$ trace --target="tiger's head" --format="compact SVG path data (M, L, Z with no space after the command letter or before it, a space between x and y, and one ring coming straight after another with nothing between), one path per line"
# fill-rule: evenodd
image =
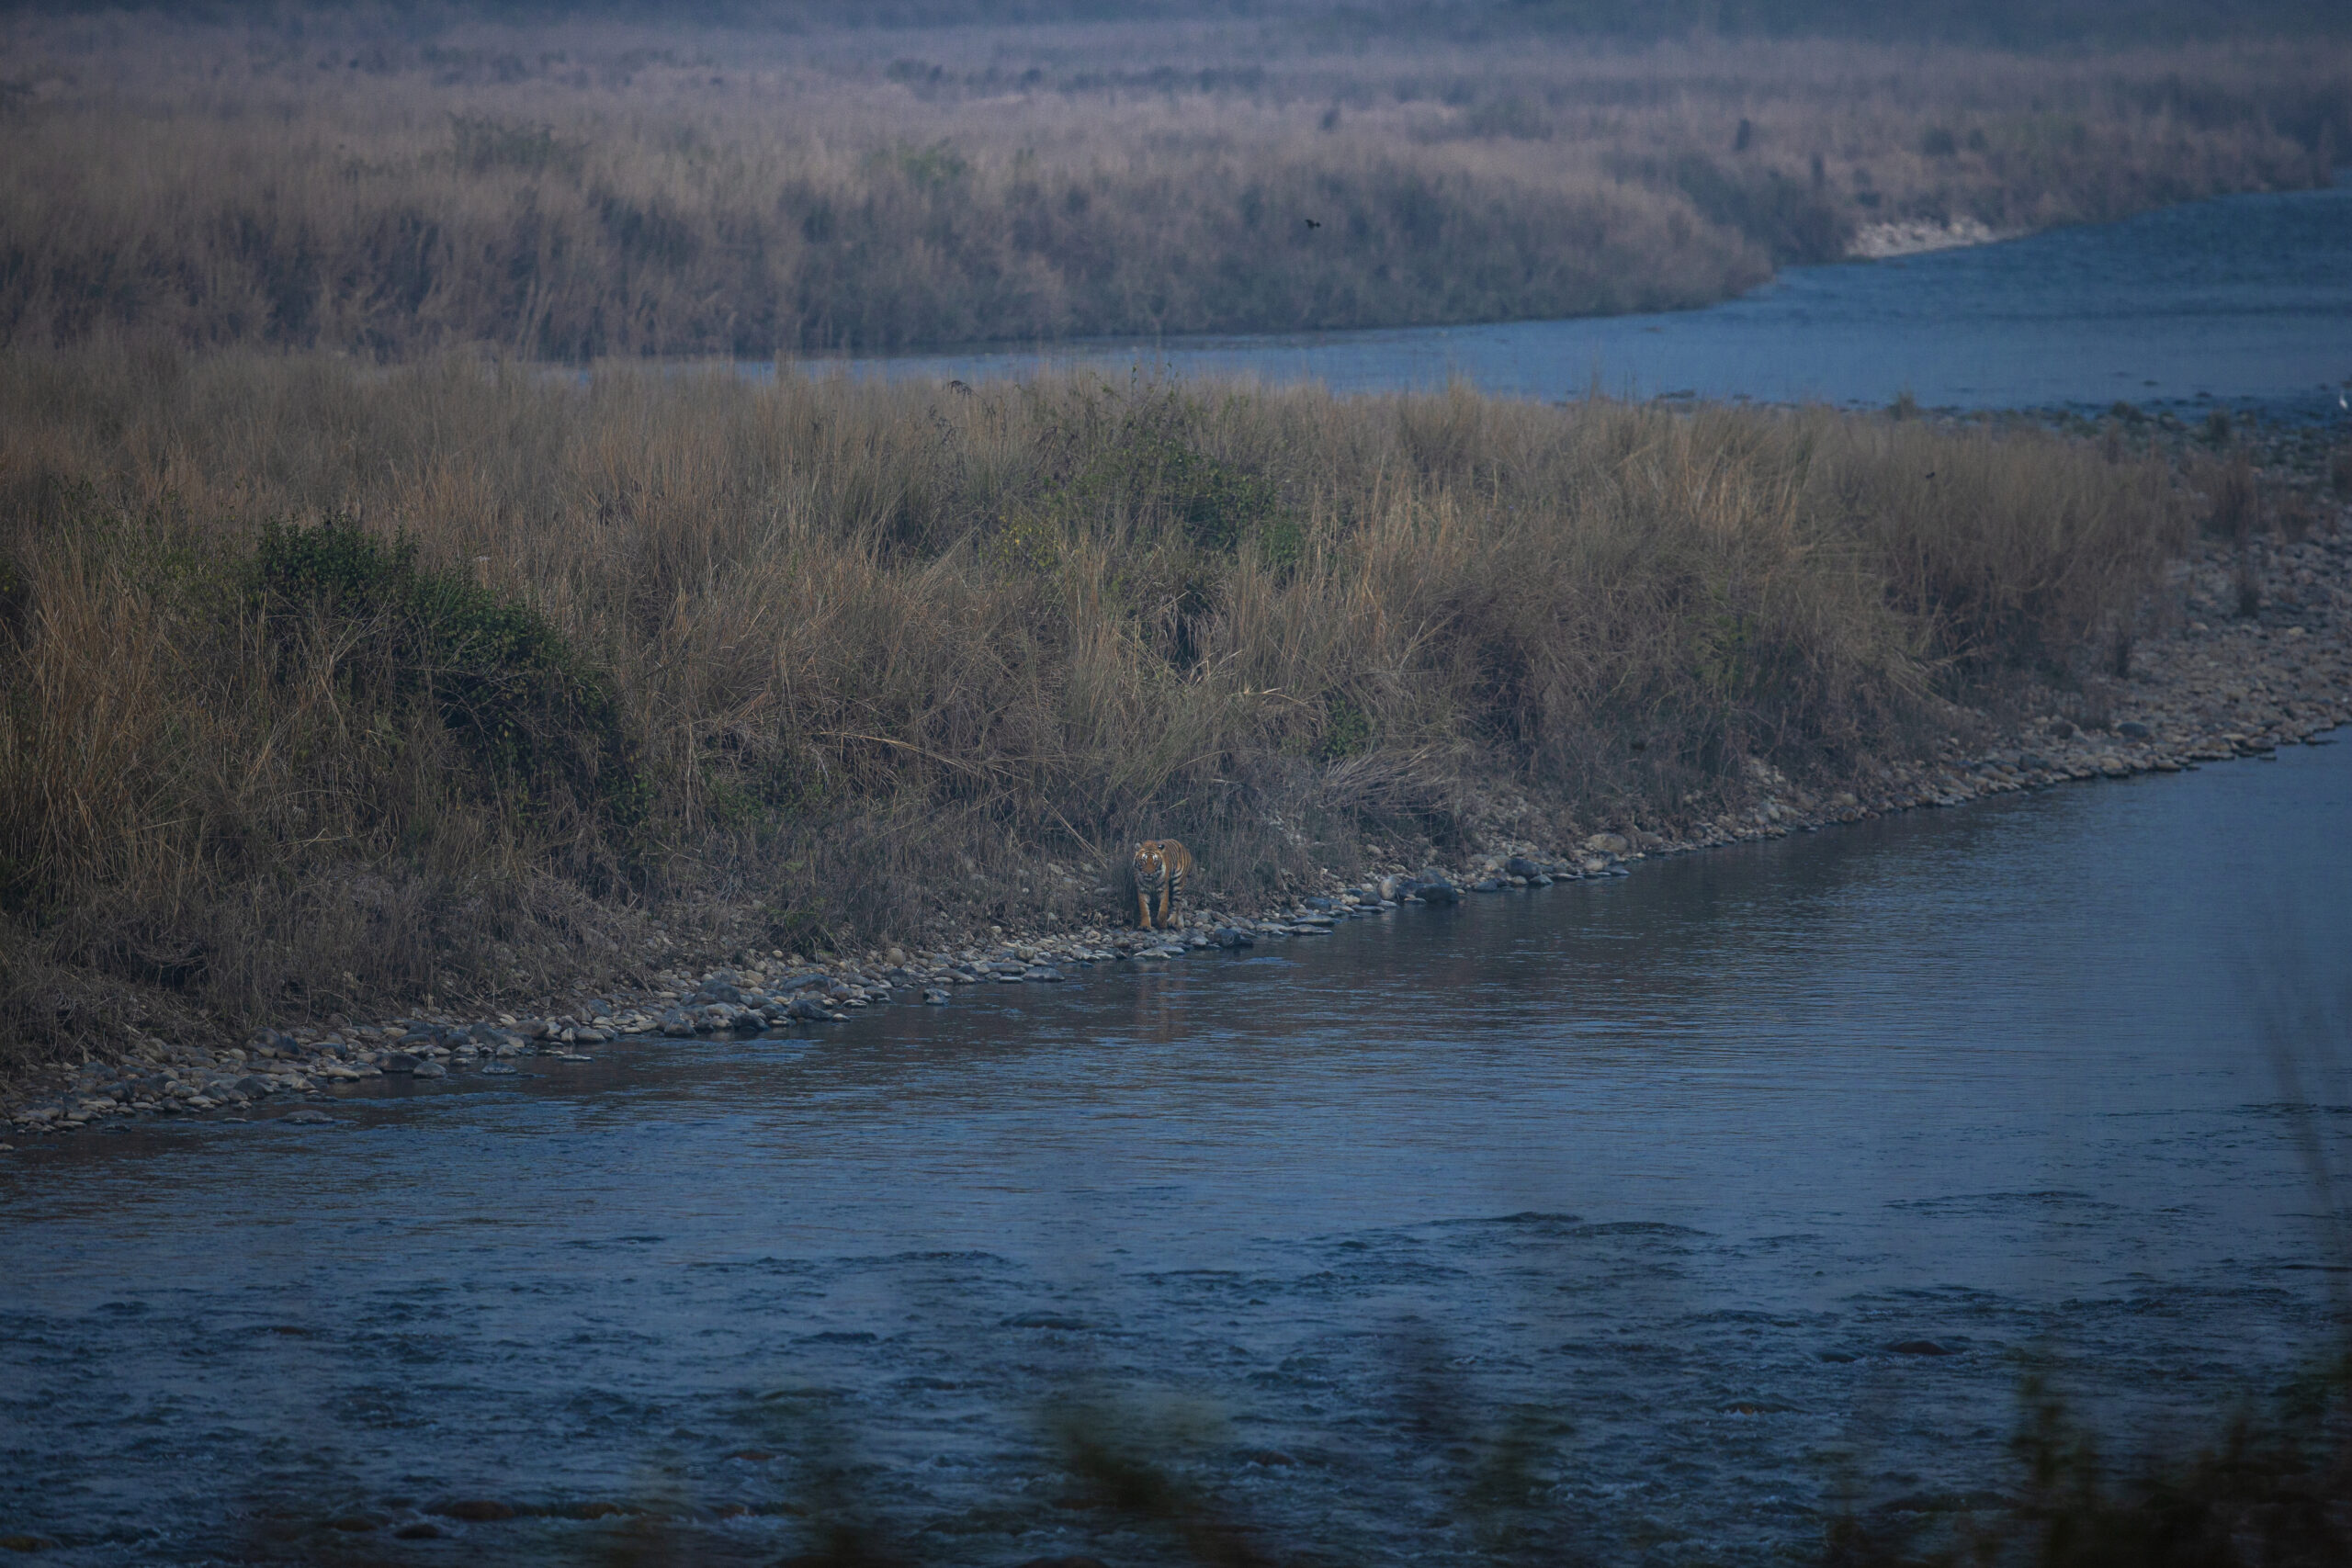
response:
M1138 843L1133 853L1133 872L1138 886L1157 886L1167 874L1167 858L1164 840L1148 840Z

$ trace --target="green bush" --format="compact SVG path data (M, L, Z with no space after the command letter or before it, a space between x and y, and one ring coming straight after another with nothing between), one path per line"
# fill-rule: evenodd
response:
M625 832L644 819L647 797L608 679L579 655L547 617L450 571L424 567L413 540L383 541L341 518L309 528L276 522L262 527L251 566L252 586L281 663L311 625L320 623L352 652L338 663L339 676L363 723L379 716L399 720L419 705L431 712L479 772L479 787L542 813L566 807L582 808Z
M1231 558L1247 544L1255 544L1277 568L1294 564L1303 545L1303 532L1285 508L1280 487L1272 478L1204 450L1200 434L1210 415L1200 400L1172 389L1147 389L1118 400L1106 390L1083 400L1058 434L1073 454L1069 474L1049 485L1048 510L1079 523L1115 514L1153 532L1168 526L1206 554Z

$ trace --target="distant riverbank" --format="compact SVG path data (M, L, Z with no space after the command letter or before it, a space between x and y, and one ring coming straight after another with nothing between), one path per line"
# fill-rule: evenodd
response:
M896 353L926 346L1533 321L1689 309L1742 295L1788 266L2119 218L2209 196L2324 185L2332 150L2352 142L2352 51L2330 38L2042 53L1836 40L1681 39L1625 46L1542 30L1336 40L1312 20L893 30L790 31L595 23L503 26L366 7L311 14L287 30L175 18L117 32L37 16L13 23L0 176L0 343L16 349L116 339L188 348L322 349L395 361L466 344L576 364L602 357Z

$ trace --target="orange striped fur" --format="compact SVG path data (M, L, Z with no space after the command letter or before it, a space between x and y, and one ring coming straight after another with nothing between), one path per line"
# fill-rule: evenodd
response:
M1137 925L1144 930L1155 929L1154 902L1157 898L1157 926L1167 930L1182 923L1176 911L1186 880L1195 866L1193 855L1182 843L1171 840L1155 840L1140 842L1134 851L1131 865L1138 905Z

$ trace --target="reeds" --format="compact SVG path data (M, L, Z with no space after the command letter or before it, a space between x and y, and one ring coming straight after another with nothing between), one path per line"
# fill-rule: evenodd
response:
M0 876L19 966L109 976L232 1017L351 1010L433 992L496 996L654 962L642 911L727 908L763 949L1114 908L1102 878L1131 837L1173 832L1202 852L1209 886L1245 894L1315 865L1347 866L1364 830L1452 834L1469 786L1508 784L1563 814L1631 813L1665 826L1718 808L1751 754L1817 781L1836 775L1925 712L1935 689L2021 660L2062 660L2138 595L2178 527L2165 475L2054 441L1809 412L1517 404L1471 394L1339 400L1323 392L1052 379L949 396L932 387L611 368L577 379L464 356L385 373L327 358L183 357L153 350L8 358L0 375Z
M532 357L782 354L1092 334L1296 330L1560 316L1702 305L1755 285L1781 263L1838 257L1860 225L1895 219L1973 220L2004 231L2107 217L2222 191L2317 183L2352 130L2352 55L2331 40L2024 57L1976 50L1746 39L1601 46L1524 33L1480 40L1335 36L1306 17L1247 21L809 33L582 23L532 28L366 9L275 14L272 25L17 16L0 29L0 344L66 344L111 330L188 344L331 347L386 359L479 344Z

